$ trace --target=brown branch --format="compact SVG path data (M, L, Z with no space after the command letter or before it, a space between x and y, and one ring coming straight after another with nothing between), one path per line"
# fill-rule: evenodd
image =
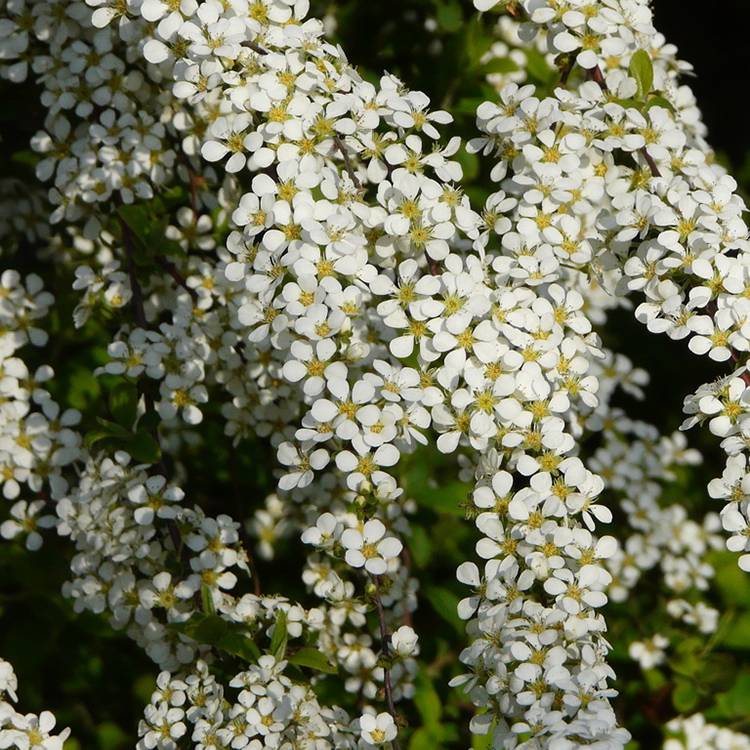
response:
M158 257L157 260L158 264L168 273L178 286L182 288L189 293L194 303L197 303L199 298L196 290L188 286L187 281L177 268L174 263L163 257Z
M524 8L519 3L517 0L508 0L504 11L512 18L518 21L528 20L528 15Z
M355 172L345 143L338 135L334 135L334 140L343 158L346 170L350 177L350 178L357 189L361 189L361 183Z
M126 222L120 217L119 221L121 229L122 239L125 250L128 274L131 288L133 313L137 324L141 328L146 329L148 325L145 314L142 288L138 280L135 259L135 253L132 234L130 229Z
M380 594L380 576L373 576L373 580L375 585L374 599L378 616L380 636L381 638L381 652L383 657L386 661L391 657L390 646L390 639L385 620L385 613ZM384 665L383 667L384 675L384 688L386 701L389 711L395 723L397 715L394 700L390 672L390 668ZM393 750L400 750L398 740L396 737L392 743Z
M198 198L197 189L199 185L205 186L205 179L202 175L196 174L193 170L190 160L183 150L179 149L177 152L177 158L183 163L188 175L191 208L193 212L193 223L196 224L198 217Z
M148 326L145 314L142 288L138 279L135 261L135 253L132 232L126 222L120 216L119 220L126 257L129 278L132 292L133 312L137 325L146 330ZM180 531L174 519L169 519L166 524L168 533L176 552L181 559L183 566L189 565L189 559L181 537ZM139 388L143 394L146 413L155 411L155 405L153 395L146 389ZM159 461L155 468L166 478L167 472L163 462ZM157 427L152 430L152 437L158 446L160 441Z
M571 73L575 66L575 58L572 56L568 56L568 57L561 69L561 72L559 85L566 86Z
M242 41L242 46L245 46L259 54L263 55L268 54L268 50L265 49L259 45L255 42L248 40Z
M239 340L233 347L236 352L244 364L248 363L247 357L245 353L245 342Z
M197 174L193 171L189 161L187 161L187 166L189 182L191 208L193 212L193 225L197 224L199 213L199 202L198 189L206 186L206 179L203 175Z
M608 88L606 84L604 76L599 66L598 65L586 72L590 79L597 83L604 92L608 92Z
M651 172L653 177L661 177L661 174L656 163L651 155L647 151L647 150L644 146L640 151L644 158Z
M262 595L262 590L261 583L254 557L249 545L245 548L253 582L254 594L259 597Z

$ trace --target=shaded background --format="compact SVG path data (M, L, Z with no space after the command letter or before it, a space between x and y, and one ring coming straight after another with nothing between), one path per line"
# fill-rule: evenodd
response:
M653 0L653 6L657 28L673 43L678 46L681 58L693 63L696 76L690 82L709 128L710 141L718 150L726 153L735 165L744 164L748 146L748 127L744 120L744 106L748 77L748 63L750 59L750 39L747 32L750 27L750 3L746 0L727 0L700 2L696 0Z

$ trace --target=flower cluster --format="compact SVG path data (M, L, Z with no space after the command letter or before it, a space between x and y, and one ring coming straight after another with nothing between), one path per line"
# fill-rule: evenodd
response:
M157 680L157 686L140 724L138 750L173 750L179 746L181 738L189 739L193 747L202 749L226 747L256 749L292 746L303 740L322 750L330 748L358 748L358 733L343 711L336 707L321 707L311 686L293 682L283 674L286 663L265 655L246 670L233 676L226 687L211 674L205 662L199 660L188 673L179 678L162 671Z
M54 734L56 719L50 711L43 711L38 715L30 713L25 714L18 713L12 704L17 701L18 680L11 664L0 657L0 746L7 748L44 748L44 750L61 750L69 734L69 728Z
M600 269L616 269L612 291L617 294L635 292L645 297L634 313L651 331L686 340L691 351L720 362L741 360L750 347L747 328L748 232L741 215L745 209L735 181L713 162L692 92L677 77L689 67L675 59L676 50L655 32L647 2L621 2L591 6L591 13L561 10L555 2L523 2L524 18L517 31L523 40L542 33L550 52L563 56L562 85L576 67L583 74L556 89L553 96L537 100L533 87L510 84L500 92L500 103L487 103L480 108L478 126L488 134L474 146L512 161L512 173L499 166L494 178L503 182L504 193L517 198L518 235L502 238L508 249L554 265L568 264L590 275ZM727 476L733 476L745 458L743 441L745 366L721 382L708 384L686 400L686 427L706 420L729 454ZM747 503L742 492L722 510L722 523L731 536L730 549L743 552L746 546ZM742 557L741 566L750 566L750 558ZM495 3L476 3L485 10Z
M686 718L681 717L667 723L667 731L673 735L664 743L663 750L710 750L724 748L735 750L745 750L750 747L750 739L747 735L724 728L719 727L706 721L705 717L699 713Z
M504 750L623 749L630 737L615 715L603 608L609 597L621 602L647 571L658 570L669 616L704 633L714 632L718 613L701 598L714 572L707 559L720 524L731 533L729 549L750 553L750 480L746 471L750 375L744 367L686 399L687 426L706 421L730 457L724 475L708 487L727 507L697 523L680 504L660 502L673 468L698 461L681 436L665 437L611 405L617 388L638 396L647 378L625 358L603 347L596 330L630 292L640 295L636 318L720 362L750 352L748 241L735 182L712 163L692 94L677 78L686 68L653 28L647 0L521 0L499 24L505 45L528 46L560 67L559 84L548 97L525 82L524 55L511 53L518 69L492 79L499 97L477 108L478 137L468 147L489 162L496 189L479 211L460 188L459 139L440 140L452 117L392 75L366 81L326 37L304 0L89 0L78 2L8 0L0 24L0 76L39 84L46 122L32 141L39 180L49 184L49 226L23 218L39 212L39 194L28 191L28 211L0 217L0 231L42 238L75 268L76 327L95 322L112 331L100 381L118 383L108 418L82 440L75 410L62 411L44 387L49 367L32 372L14 353L25 343L46 343L35 322L52 303L37 277L4 272L0 288L0 481L13 506L0 534L39 547L39 528L54 527L75 551L64 592L76 610L108 614L163 670L140 727L140 748L298 747L399 748L398 701L413 696L421 640L410 624L418 585L408 563L412 510L401 462L431 441L470 490L465 510L477 529L476 560L460 564L457 580L470 590L457 607L469 640L459 657L466 673L452 679L478 709L470 728ZM213 417L234 443L261 437L276 453L278 487L248 524L190 503L191 467L177 457L182 447L202 444L198 426ZM274 557L279 540L297 537L308 547L301 578L317 607L262 593L246 530L262 558ZM629 646L644 670L663 661L670 639L658 632ZM342 685L352 707L322 706L314 690L330 673ZM252 663L223 683L214 667L221 652ZM619 540L602 532L614 508L625 517ZM303 682L287 666L316 670ZM592 452L581 446L592 432L600 441ZM497 3L474 0L481 12Z
M22 538L29 550L39 549L43 541L38 530L53 527L55 522L47 501L50 494L58 498L68 487L63 470L80 456L80 437L74 428L82 416L74 409L62 411L45 386L54 374L51 368L45 365L32 369L16 353L28 344L38 347L46 345L48 335L41 327L40 319L46 316L53 301L52 295L44 290L42 279L34 273L23 278L15 270L5 270L0 277L0 484L4 498L12 503L10 518L0 525L0 535L5 539ZM19 499L30 495L34 500Z

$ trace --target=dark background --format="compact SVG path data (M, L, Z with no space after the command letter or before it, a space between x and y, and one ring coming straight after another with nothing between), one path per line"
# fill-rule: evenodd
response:
M747 35L750 24L750 2L746 0L728 0L700 2L696 0L654 0L653 7L657 27L670 41L678 46L681 58L692 62L696 75L689 82L695 93L709 129L710 141L715 148L726 153L735 165L744 164L747 147L748 126L743 123L744 95L748 87L748 63L750 59L750 40Z

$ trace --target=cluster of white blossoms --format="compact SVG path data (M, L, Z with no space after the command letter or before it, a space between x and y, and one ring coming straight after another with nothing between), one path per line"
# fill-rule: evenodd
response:
M748 750L750 746L750 737L741 733L709 723L702 714L695 714L686 718L681 717L668 722L666 729L672 736L663 744L663 750Z
M80 456L80 437L74 428L80 420L80 413L71 409L62 411L45 386L54 376L52 369L44 365L32 370L19 355L19 350L28 345L43 347L49 336L43 329L41 319L46 316L54 300L49 292L44 291L42 279L34 273L24 278L15 270L5 270L0 277L0 485L3 497L11 503L10 518L0 525L0 535L5 539L21 538L29 550L37 550L43 542L39 530L55 526L54 511L48 504L50 494L60 496L68 487L64 474L64 469Z
M519 39L563 56L560 86L543 98L519 75L477 111L480 136L469 147L493 162L492 179L501 184L478 212L460 188L459 139L441 143L439 129L452 118L390 74L371 84L349 65L341 49L327 43L305 0L8 0L0 25L0 75L39 83L48 119L33 140L39 179L48 183L53 248L75 263L76 326L95 318L114 326L107 362L96 372L136 384L125 424L112 422L82 445L75 412L62 413L27 370L12 357L16 347L40 335L31 322L48 305L35 278L2 277L2 409L14 415L0 443L3 489L12 500L24 483L42 499L16 505L2 536L26 533L28 547L38 546L33 517L54 501L56 530L76 548L65 593L79 610L107 613L164 670L140 728L142 748L225 747L399 748L397 702L413 694L420 640L409 624L418 585L408 565L411 501L400 484L399 460L431 440L472 487L468 513L479 532L477 562L462 563L457 579L472 591L458 605L470 642L460 655L466 673L454 679L478 710L470 728L504 750L622 750L630 737L615 717L603 606L636 585L642 572L660 565L672 616L708 633L715 628L715 612L694 598L713 574L704 557L716 544L716 517L697 524L677 505L662 508L657 499L672 466L696 462L684 442L628 420L609 404L616 387L637 392L644 379L628 362L603 348L594 329L618 303L601 292L645 294L635 313L650 329L690 339L690 349L723 361L748 350L746 232L733 180L711 165L693 95L676 81L683 67L653 28L646 0L528 0L512 4ZM201 440L195 429L208 412L221 418L228 437L268 439L280 463L278 488L249 524L260 556L272 557L277 539L298 535L310 547L301 580L321 603L313 609L261 591L241 522L187 503L191 469L170 455ZM746 376L739 372L688 401L691 421L707 420L732 457L710 492L729 501L721 517L734 549L745 550L750 481L745 474ZM599 499L606 486L617 496L633 533L622 540L599 533L613 514ZM319 704L313 688L327 678L343 683L357 714ZM211 670L217 651L255 662L223 684ZM602 432L603 446L585 463L578 443L586 432ZM285 674L286 665L315 670L307 683ZM13 231L45 233L20 222Z
M515 12L522 19L517 34L525 40L542 33L549 52L562 56L563 82L549 98L537 99L533 87L510 84L500 92L500 102L481 105L478 124L488 135L475 146L502 158L494 176L503 186L502 194L518 199L512 211L519 231L503 236L503 245L546 275L556 266L574 267L609 284L614 294L634 292L645 297L634 312L650 331L688 340L690 351L720 362L733 361L741 366L727 378L706 385L686 400L687 426L706 421L713 433L723 438L728 461L724 479L712 484L711 496L727 500L720 517L730 535L729 548L743 553L747 548L748 501L741 487L746 459L746 385L750 378L743 363L750 346L748 323L750 276L748 232L741 215L745 209L735 181L713 162L692 92L677 79L689 67L675 59L676 50L653 29L651 11L645 0L607 3L521 2ZM496 3L479 1L475 5L484 11ZM741 556L740 566L750 569L750 556Z
M210 387L226 394L222 410L228 435L269 437L288 467L299 461L292 444L309 388L297 389L296 367L331 358L331 336L349 328L349 352L373 362L366 340L380 327L374 311L364 309L363 289L335 280L351 251L350 277L377 278L377 268L367 263L367 246L378 232L378 215L348 204L362 191L342 140L356 130L351 115L363 120L363 144L386 116L394 131L386 137L388 168L376 141L369 171L380 180L398 163L405 174L429 168L456 179L461 171L449 159L457 144L439 153L406 136L405 129L437 135L431 122L447 121L442 113L420 115L427 102L418 93L402 99L398 80L385 78L380 92L357 77L338 50L322 42L320 23L304 20L305 4L261 3L232 11L216 3L182 3L177 10L158 3L72 5L60 14L42 3L8 5L6 50L23 57L35 39L48 54L33 54L49 120L32 145L43 155L36 170L41 180L52 180L53 224L63 220L87 263L78 267L74 287L82 291L75 324L132 312L134 318L119 327L100 373L137 380L135 413L79 455L79 478L71 491L56 492L58 533L71 538L77 550L65 592L80 610L106 612L164 668L177 669L211 650L201 643L201 617L242 626L243 638L277 634L281 616L290 639L312 632L319 651L346 674L346 690L373 699L384 687L388 704L412 692L417 638L410 628L389 627L415 608L415 584L399 561L406 503L393 480L381 476L368 501L382 508L382 521L346 510L362 488L331 471L330 482L311 486L312 471L329 464L323 450L279 482L284 504L293 493L295 508L286 518L303 529L333 512L341 529L342 568L334 569L312 554L302 578L326 604L310 612L280 598L233 594L249 578L239 525L227 516L210 517L183 504L183 491L166 479L166 466L135 461L145 445L165 450L191 437L179 427L200 423ZM170 241L143 265L150 239L139 212L126 210L133 200L147 198L176 179L189 185L189 202L163 234ZM383 465L390 465L395 431L380 436L378 413L368 420L353 409L349 429L362 433L352 456L372 452ZM396 394L387 413L405 446L413 446L429 419L418 403L401 408ZM474 221L457 191L430 224L424 223L425 240L446 255L452 213ZM307 349L271 343L292 314L315 343ZM284 279L285 264L296 259L301 287L286 286L284 306L268 308L268 290ZM217 258L194 255L212 248L211 228L228 220L235 229ZM379 744L383 712L372 727L366 718L357 741ZM379 646L366 631L368 602L378 608ZM378 581L358 590L345 572L360 569ZM258 173L244 197L236 173L247 166ZM209 161L226 160L226 180L200 161L199 153ZM338 305L327 336L322 302ZM27 69L15 63L4 72L19 81ZM124 434L124 450L99 449ZM355 390L380 390L384 381L371 380ZM338 370L342 399L348 375ZM162 424L153 428L153 410ZM165 91L163 80L177 80Z
M176 677L162 671L157 680L157 685L139 728L138 750L170 750L185 745L179 741L184 737L196 748L246 748L250 750L296 746L302 737L311 748L359 748L360 732L356 722L349 724L345 712L335 707L327 708L320 705L311 686L292 682L284 673L286 662L266 654L246 670L233 676L226 687L216 680L202 659L184 676Z
M70 733L69 728L55 733L56 719L50 711L43 711L38 715L30 713L22 714L16 711L14 705L17 701L18 680L10 663L0 657L0 748L14 748L34 750L39 747L45 750L62 750L65 741Z

